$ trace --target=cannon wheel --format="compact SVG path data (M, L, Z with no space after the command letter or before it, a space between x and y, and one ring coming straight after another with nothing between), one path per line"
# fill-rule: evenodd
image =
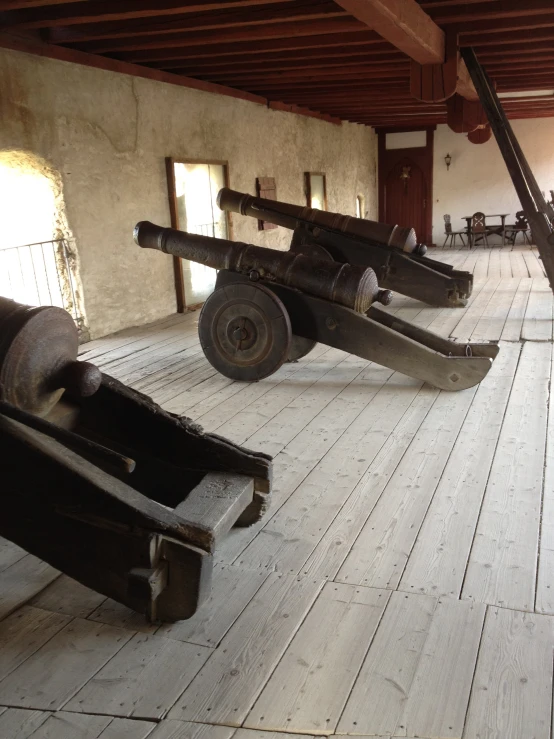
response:
M293 334L291 345L287 362L295 362L302 358L314 349L318 342L314 340L303 337ZM304 243L295 246L292 250L312 258L334 261L329 252L323 247L314 243Z
M292 335L289 315L280 299L269 289L262 285L251 283L238 283L223 286L216 289L205 302L199 317L199 338L205 355L213 367L229 378L242 381L257 381L274 373L286 360L289 354Z

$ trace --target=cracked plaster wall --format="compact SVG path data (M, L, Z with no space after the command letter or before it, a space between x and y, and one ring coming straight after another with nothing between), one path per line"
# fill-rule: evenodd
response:
M62 177L68 222L77 246L87 323L93 338L133 325L146 323L176 311L172 260L165 255L136 247L131 236L136 221L146 219L165 226L170 224L165 167L166 155L180 159L227 160L231 188L254 193L256 176L276 177L278 199L303 204L303 171L326 172L328 209L354 215L357 194L363 194L368 217L377 218L376 165L376 136L371 128L349 124L337 126L314 119L275 111L245 101L17 52L0 49L0 149L22 149L43 156ZM286 250L291 233L282 228L259 233L254 219L231 216L233 239Z

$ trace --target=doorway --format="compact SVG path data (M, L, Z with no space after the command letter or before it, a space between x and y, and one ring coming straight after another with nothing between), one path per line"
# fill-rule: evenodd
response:
M379 220L386 223L415 229L419 241L431 245L432 239L432 182L433 160L433 140L434 126L429 128L406 131L392 130L379 130Z
M182 231L207 236L227 239L229 232L227 213L220 210L217 204L217 196L220 189L228 184L228 168L226 162L179 161L168 157L167 162L168 182L172 227ZM183 312L186 308L202 304L214 290L217 273L215 269L185 259L175 258L174 264L178 311Z

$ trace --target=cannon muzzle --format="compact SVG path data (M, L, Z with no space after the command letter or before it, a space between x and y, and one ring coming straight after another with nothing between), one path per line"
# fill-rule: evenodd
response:
M134 240L139 246L158 250L220 270L227 270L248 276L254 281L260 279L275 282L342 305L361 313L367 312L373 302L390 302L390 292L379 290L375 272L370 268L355 266L324 259L315 259L292 252L284 252L248 244L183 232L169 228L164 228L143 220L134 228Z
M223 210L249 216L294 230L298 225L307 224L342 233L357 239L377 244L395 247L407 252L423 253L417 239L414 229L391 225L301 206L256 197L223 187L218 193L217 204Z

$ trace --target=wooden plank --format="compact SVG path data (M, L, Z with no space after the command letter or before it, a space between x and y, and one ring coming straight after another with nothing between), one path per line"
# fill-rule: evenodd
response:
M334 579L377 501L381 495L439 393L425 385L406 410L392 432L388 437L365 474L361 478L346 502L302 568L302 572L312 577L323 577ZM393 418L398 411L391 403L385 416ZM392 394L402 395L398 386L389 388Z
M415 0L339 0L338 4L366 25L420 64L442 64L445 60L445 34L422 9Z
M545 450L547 415L546 399L548 395L551 365L551 344L528 342L524 345L490 474L464 582L462 597L492 604L528 610L534 609L536 568Z
M247 728L282 731L286 729L294 732L333 733L351 689L381 618L389 597L388 591L331 583L327 583L243 724Z
M324 432L333 428L334 423L343 422L339 415L352 405L351 423L341 436L290 497L265 525L260 533L236 561L240 566L276 568L283 572L299 571L360 481L422 387L419 381L396 374L389 378L390 370L383 370L375 377L381 377L380 384L373 381L371 373L364 382L353 383L350 394L345 394L342 405L332 404L322 426ZM366 519L378 487L372 488L367 498Z
M472 333L470 338L472 342L495 341L499 341L510 310L519 286L519 278L507 278L502 277L501 281L479 320L476 325Z
M79 619L75 619L29 658L7 677L0 681L0 703L13 706L52 710L59 710L130 638L133 633ZM49 675L49 679L45 681L45 675Z
M157 626L148 622L145 616L134 611L130 608L110 598L105 598L100 604L88 617L91 620L97 622L147 634L153 634L157 630Z
M12 542L0 536L0 571L4 570L17 562L26 556L27 552L23 549Z
M373 365L368 365L366 370L342 394L338 396L303 429L274 459L274 483L271 508L272 514L278 511L296 489L334 446L357 417L363 412L366 403L371 403L374 396L389 375L390 370ZM237 532L222 543L219 556L225 561L234 561L268 522L263 521L257 525Z
M500 255L498 250L491 248L491 252L489 262L488 271L488 275L487 275L489 279L494 278L501 278L500 259Z
M424 648L437 602L435 598L421 595L393 592L376 634L345 707L337 728L337 734L389 735L405 728L402 724L401 718L414 681L421 654Z
M529 277L529 274L527 266L522 254L521 251L516 251L514 248L510 253L510 260L512 268L512 273L514 277L527 278Z
M440 600L434 613L429 632L405 706L395 734L402 736L454 738L461 739L463 731L485 615L486 605L444 598Z
M187 620L160 626L156 633L161 636L214 648L217 646L267 578L268 573L262 570L251 571L245 568L218 564L214 569L212 588L210 596L194 616Z
M150 737L157 724L149 721L141 721L126 719L114 718L104 731L100 734L98 739L146 739L146 737ZM52 739L58 739L55 735Z
M476 387L456 393L441 393L423 422L417 435L404 456L369 517L337 576L337 581L377 587L395 588L398 584L431 500L447 462L448 457L461 428L476 391Z
M500 338L504 341L520 341L522 328L533 280L529 276L521 279L518 289L511 306Z
M503 345L488 375L480 385L452 451L406 567L399 586L401 590L419 592L435 596L448 595L459 597L482 501L498 441L520 354L520 345Z
M539 259L538 252L535 250L528 249L523 250L522 255L528 268L529 276L533 278L541 278L545 277L545 272L542 263Z
M6 617L47 586L59 576L59 572L44 562L33 556L28 554L0 573L0 591L2 595L0 602L0 619Z
M231 739L236 730L229 727L186 722L175 720L163 720L156 728L149 739Z
M523 340L532 341L551 341L553 333L553 294L547 278L543 277L533 279L533 283L523 324L521 336Z
M330 349L319 359L305 366L296 374L294 383L280 383L249 406L235 415L228 421L217 427L217 433L230 439L236 443L243 443L270 421L284 408L309 389L320 379L328 374L337 365L345 360L347 355L336 349ZM212 426L206 425L206 430L213 431Z
M503 248L499 253L500 255L500 275L503 280L507 280L513 277L512 272L512 266L510 257L510 253Z
M107 713L114 716L157 719L163 716L191 681L212 651L205 647L184 643L154 635L137 634L108 662L103 666L65 706L65 710L88 713Z
M468 341L492 298L500 282L500 278L489 278L476 298L467 309L459 322L449 335L459 341Z
M536 739L550 739L552 683L553 622L551 617L496 608L489 608L487 614L463 739L520 739L527 736Z
M5 677L39 649L56 634L70 622L69 616L64 616L28 606L23 607L0 622L0 680Z
M82 618L88 617L100 604L106 600L105 596L87 587L65 575L62 575L32 599L29 604L44 610Z
M14 708L9 708L0 715L0 736L4 739L29 739L38 728L48 719L51 714L47 712Z
M50 715L47 719L37 730L32 736L32 739L97 739L104 736L103 732L108 727L112 720L110 716L86 716L69 713L61 712L54 715Z
M198 721L207 721L234 726L241 725L317 596L323 583L319 581L272 574L224 638L220 645L169 714L169 718Z
M536 598L535 603L535 610L541 613L554 614L554 584L551 579L554 571L554 403L549 396L549 411L544 478L544 491L541 521L541 528Z
M487 248L486 252L481 249L477 249L475 250L478 255L478 259L473 272L474 276L474 284L477 282L482 281L487 279L488 270L488 266L490 258L491 250Z

